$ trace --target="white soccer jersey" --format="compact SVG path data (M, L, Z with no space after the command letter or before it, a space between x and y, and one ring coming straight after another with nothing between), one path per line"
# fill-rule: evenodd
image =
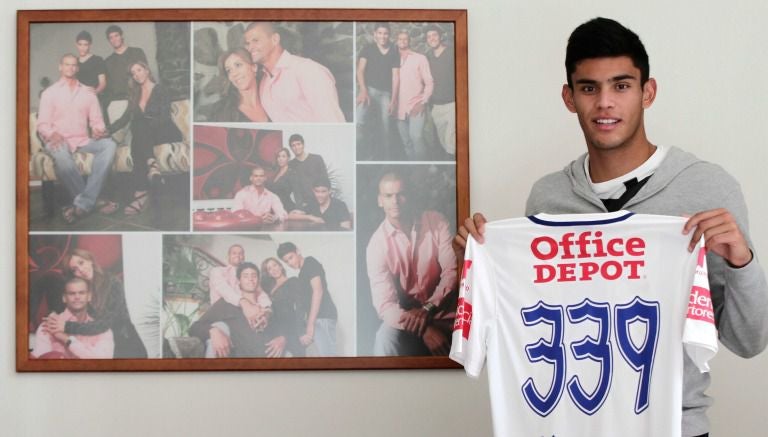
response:
M688 251L690 235L682 235L685 218L635 214L625 211L603 214L541 215L486 223L484 244L468 241L450 357L463 365L469 376L477 377L487 361L494 430L496 436L555 437L617 437L679 436L681 432L682 402L683 346L702 372L708 370L707 361L717 352L717 336L709 291L703 239L692 253Z

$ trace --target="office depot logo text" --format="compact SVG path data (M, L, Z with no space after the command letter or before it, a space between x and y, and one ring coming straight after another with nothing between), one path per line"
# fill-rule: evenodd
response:
M586 281L601 277L607 280L626 279L639 279L641 269L644 265L645 241L639 237L603 239L602 231L585 231L577 235L573 233L566 233L558 240L548 236L541 236L533 239L530 246L533 256L544 263L534 265L535 276L534 283Z

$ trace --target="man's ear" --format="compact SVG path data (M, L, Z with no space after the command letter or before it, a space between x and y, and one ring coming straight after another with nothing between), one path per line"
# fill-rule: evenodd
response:
M654 78L649 78L643 86L643 96L642 105L644 109L648 109L651 106L655 99L657 91L657 83Z
M573 90L568 84L564 84L562 87L561 95L564 103L567 108L570 112L575 113L576 110L573 98Z
M275 32L277 31L273 32L271 37L272 39L273 44L276 45L280 44L280 40L281 41L279 32Z

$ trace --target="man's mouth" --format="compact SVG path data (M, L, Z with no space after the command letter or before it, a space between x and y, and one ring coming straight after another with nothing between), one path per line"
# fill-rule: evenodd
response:
M613 118L612 118L599 118L595 120L596 123L602 125L612 125L617 123L621 120Z

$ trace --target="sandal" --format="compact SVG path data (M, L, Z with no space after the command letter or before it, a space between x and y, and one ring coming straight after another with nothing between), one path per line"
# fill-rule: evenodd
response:
M62 209L62 217L67 224L73 224L79 219L86 215L87 212L79 208L74 205L70 205Z
M116 212L119 208L119 203L112 201L105 201L103 200L96 203L100 213L106 215L110 215Z
M125 206L124 210L124 214L128 216L134 216L140 214L144 209L146 205L148 195L148 191L145 191L140 194L135 194L133 199L130 203Z
M161 171L158 163L155 158L151 158L147 160L148 168L148 172L147 176L150 181L153 181L155 177L161 177Z

